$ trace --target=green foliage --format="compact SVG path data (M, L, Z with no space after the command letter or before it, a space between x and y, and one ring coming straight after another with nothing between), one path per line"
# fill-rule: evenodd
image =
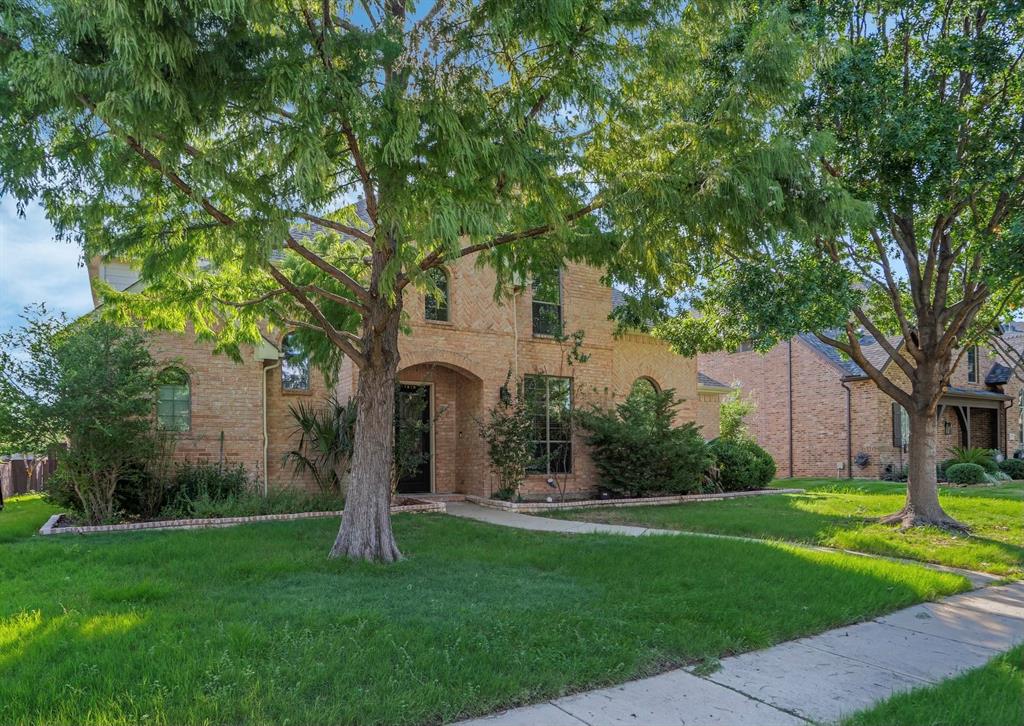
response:
M1020 459L1010 458L999 463L999 469L1014 480L1024 480L1024 460Z
M956 463L948 466L946 470L946 476L948 481L953 484L968 485L976 484L984 482L986 474L985 470L981 465L974 463Z
M723 398L720 407L720 433L719 438L730 440L747 440L751 439L745 420L750 415L756 410L756 404L749 398L744 399L740 390L736 390Z
M714 462L696 426L690 422L674 427L675 411L680 403L672 389L658 392L632 394L610 411L577 411L577 420L588 433L586 439L591 455L600 474L602 487L622 496L642 496L701 492L705 474Z
M718 482L723 491L737 491L763 489L774 479L776 471L775 462L767 452L751 440L732 440L720 438L710 442L710 451L716 461Z
M5 410L18 412L16 417L3 419L7 434L1 437L35 452L63 440L68 447L59 457L53 488L69 500L72 491L85 518L91 522L110 521L116 514L118 488L139 486L166 452L168 440L154 427L154 394L157 371L140 332L87 317L70 325L61 319L47 317L42 307L26 312L24 325L3 335L3 351L0 355L0 379L4 388Z
M344 493L344 486L353 450L356 415L355 399L342 404L333 393L323 405L314 405L303 402L290 406L289 410L296 424L294 433L299 436L296 448L287 452L284 458L292 463L296 474L307 472L312 475L322 493L340 495Z
M209 518L240 517L320 511L341 511L344 505L344 499L335 492L322 492L314 494L300 490L286 489L274 489L264 495L250 487L212 497L208 490L191 499L180 499L162 511L161 516L172 518Z
M254 489L254 484L243 465L228 466L205 462L180 462L175 465L171 487L173 494L171 507L180 511L190 511L192 502L199 500L221 501L242 494Z
M533 440L533 421L530 410L522 394L522 382L514 382L515 391L510 389L511 371L506 378L499 402L488 410L486 420L477 421L479 435L486 445L488 457L492 470L498 479L498 489L492 494L496 498L510 500L519 499L519 490L534 459Z
M953 456L947 460L947 470L949 465L969 463L979 465L988 473L993 473L998 471L998 465L994 457L995 452L990 449L978 447L951 447L950 450Z

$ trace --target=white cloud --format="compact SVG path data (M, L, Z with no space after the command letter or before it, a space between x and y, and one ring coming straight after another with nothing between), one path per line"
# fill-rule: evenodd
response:
M83 314L93 308L86 268L80 265L81 251L77 245L55 241L53 230L40 207L34 204L27 208L25 218L18 217L14 200L6 196L0 200L0 331L17 324L17 314L29 303L44 302L52 312L62 311L73 317Z

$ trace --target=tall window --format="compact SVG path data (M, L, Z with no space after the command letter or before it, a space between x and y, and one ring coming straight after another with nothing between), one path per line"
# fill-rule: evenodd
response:
M561 278L560 271L556 270L550 273L534 278L532 285L533 297L532 310L533 335L560 335L562 330L562 311Z
M158 428L168 431L181 432L189 431L191 427L191 402L190 381L188 375L179 368L167 368L158 375L157 406L157 422Z
M309 391L309 365L308 356L299 341L297 334L293 332L283 337L281 346L282 360L280 368L281 372L282 389L288 391Z
M427 273L436 289L427 291L425 298L425 320L448 322L449 318L449 277L443 268L433 268Z
M571 378L537 375L524 376L524 397L533 422L534 461L528 470L534 473L555 474L572 472L571 415Z
M893 444L894 448L905 449L909 443L909 416L907 411L899 403L892 402L893 428Z
M968 349L967 354L967 380L971 383L976 383L978 380L978 346L975 345Z

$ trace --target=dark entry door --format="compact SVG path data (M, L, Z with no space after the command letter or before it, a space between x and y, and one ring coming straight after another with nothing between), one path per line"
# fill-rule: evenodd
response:
M396 423L396 445L402 470L397 486L397 492L407 494L431 492L431 430L430 387L426 385L401 384L398 393Z

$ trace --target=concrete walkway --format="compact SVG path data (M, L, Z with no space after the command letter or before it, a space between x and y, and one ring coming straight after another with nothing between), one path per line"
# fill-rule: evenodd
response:
M460 726L699 726L766 726L834 722L895 693L939 682L985 663L996 655L1024 641L1024 581L1008 585L990 587L911 607L877 619L721 660L720 670L699 677L689 669L674 670L660 675L516 709L480 719L460 722ZM634 536L691 533L549 519L488 509L469 504L449 503L448 513L491 523L540 531L576 533L610 533ZM991 581L981 577L977 585Z

